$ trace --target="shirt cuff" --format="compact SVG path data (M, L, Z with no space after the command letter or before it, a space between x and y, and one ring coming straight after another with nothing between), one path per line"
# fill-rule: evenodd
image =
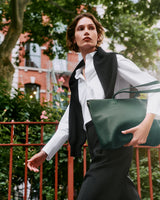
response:
M147 113L151 113L155 114L155 119L158 119L159 121L160 117L160 94L158 93L149 93L148 96L147 112Z
M46 159L47 161L51 160L51 159L62 146L68 139L68 133L65 132L67 131L61 131L61 132L57 130L50 140L49 141L43 148L42 150L48 155Z

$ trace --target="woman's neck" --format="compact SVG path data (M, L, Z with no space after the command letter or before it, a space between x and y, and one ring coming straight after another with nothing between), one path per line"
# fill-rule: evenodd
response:
M85 62L86 58L86 55L95 51L96 49L96 47L93 48L80 50L82 56Z

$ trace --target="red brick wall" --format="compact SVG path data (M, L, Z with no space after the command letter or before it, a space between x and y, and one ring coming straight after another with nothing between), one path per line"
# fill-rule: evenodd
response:
M30 83L32 83L40 85L40 96L41 102L46 99L47 99L47 73L45 72L33 71L29 71L31 70L25 71L24 69L20 69L19 72L19 78L18 82L19 84L19 88L25 88L25 84ZM50 88L48 89L52 90L53 86L53 85L50 80ZM33 82L31 81L31 77L35 77L35 81ZM52 98L52 95L50 95L50 99L49 100L53 99Z
M44 49L47 47L47 44L41 48L41 68L37 68L25 67L25 57L24 59L25 53L25 49L22 45L19 51L19 57L20 59L18 77L18 84L20 89L24 90L25 86L25 84L30 83L32 83L40 85L40 98L41 102L46 99L47 99L48 94L47 93L48 88L47 87L47 72L51 71L52 67L52 63L49 59L49 57L43 54ZM70 72L72 72L79 61L79 58L77 53L73 52L69 52L67 56L67 64L68 62L67 70ZM69 83L70 73L64 74L56 74L57 81L62 75L65 80L63 86L69 88ZM24 41L28 39L28 35L26 34L21 34L20 41L20 42ZM53 88L53 84L51 81L51 76L50 79L50 90L51 92ZM31 77L35 77L35 81L33 82L31 81ZM50 100L52 100L52 94L50 94Z
M78 54L73 52L69 52L68 55L68 59L67 57L68 61L68 71L71 71L72 72L76 66L79 61L78 58Z

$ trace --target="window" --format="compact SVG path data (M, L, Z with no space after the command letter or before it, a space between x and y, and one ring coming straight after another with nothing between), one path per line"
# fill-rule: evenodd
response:
M67 61L64 59L60 59L57 57L52 61L53 65L54 71L62 72L60 71L64 72L62 71L67 71Z
M26 44L25 53L26 58L25 63L25 65L28 67L35 67L40 68L41 66L41 49L38 44L32 43L28 43Z
M39 100L40 98L40 86L36 84L28 83L30 84L25 84L25 93L28 94L31 99L35 98L35 99Z

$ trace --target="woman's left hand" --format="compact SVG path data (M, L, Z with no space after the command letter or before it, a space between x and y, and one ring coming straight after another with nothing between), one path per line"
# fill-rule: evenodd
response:
M135 127L122 131L123 135L124 134L132 133L133 135L133 137L132 140L127 144L123 146L133 146L146 143L147 138L151 127L155 116L155 114L149 113L147 113L145 118L144 119L140 124Z

